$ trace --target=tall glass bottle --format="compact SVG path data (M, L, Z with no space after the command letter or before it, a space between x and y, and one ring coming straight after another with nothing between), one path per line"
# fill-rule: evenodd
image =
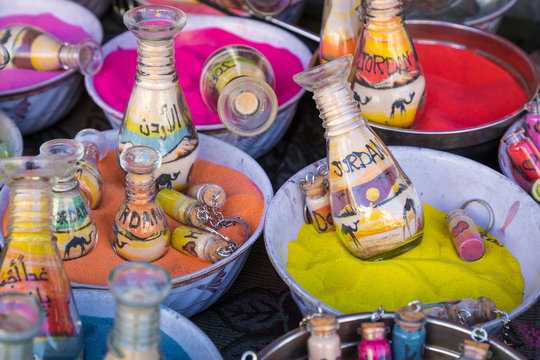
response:
M160 328L160 304L168 295L171 287L170 278L167 272L161 268L148 263L127 262L114 269L109 276L109 287L117 302L113 329L107 338L108 352L104 360L162 360L159 345L161 337Z
M8 68L20 68L31 69L41 71L56 71L64 69L76 69L85 75L94 75L99 71L103 63L103 55L100 45L91 39L85 39L77 44L64 43L45 31L36 27L24 24L13 24L0 29L0 44L4 45L11 55L11 61L8 65Z
M84 148L84 154L81 160L77 164L77 176L80 187L91 209L97 208L101 202L103 186L103 177L99 169L98 164L106 155L108 150L108 146L105 136L98 130L87 128L89 129L83 129L77 133L74 139L82 144Z
M229 45L216 50L206 61L201 72L200 83L200 90L204 103L210 110L217 112L223 124L232 132L242 136L251 136L259 134L267 130L274 121L277 114L278 102L274 91L275 83L275 77L272 67L264 55L254 48L243 45Z
M364 260L377 260L389 258L411 249L421 241L424 225L422 202L413 185L398 164L389 150L361 116L347 79L352 59L350 54L295 75L294 80L308 90L314 92L314 97L326 130L329 185L333 220L339 237L352 254Z
M362 19L360 14L361 0L325 0L323 10L320 41L319 57L321 64L341 56L349 54L354 55L358 42Z
M79 258L89 253L96 246L98 239L98 230L89 206L85 200L77 179L77 162L81 160L84 150L82 144L72 139L55 139L43 143L40 148L40 155L45 158L62 160L68 165L64 174L53 187L53 212L52 216L58 248L63 260L69 260Z
M406 128L414 126L417 113L423 106L425 95L425 79L411 38L404 24L402 0L364 0L363 5L363 12L364 22L355 54L355 62L356 66L353 87L355 97L360 103L363 117L369 121L389 126Z
M161 158L158 151L150 147L139 145L128 148L120 156L120 165L127 172L126 179L125 199L116 213L113 223L112 241L114 250L123 258L133 261L154 261L166 254L170 246L170 233L166 216L163 210L156 200L156 191L154 174L161 164Z
M172 188L181 190L186 187L193 164L198 154L198 137L186 101L179 84L174 59L174 38L186 24L186 15L179 9L166 6L141 6L128 11L124 15L124 22L128 29L137 37L138 47L138 62L134 85L125 111L119 134L117 155L132 145L146 145L158 150L162 158L162 165L156 173L156 183L159 188Z
M1 256L0 277L0 292L5 293L23 293L33 295L39 302L45 314L44 322L34 342L34 355L40 359L82 359L83 345L81 334L81 324L68 279L55 240L52 229L52 184L66 172L67 163L57 160L29 157L15 157L0 160L0 176L11 189L9 203L9 224L7 229L6 244Z

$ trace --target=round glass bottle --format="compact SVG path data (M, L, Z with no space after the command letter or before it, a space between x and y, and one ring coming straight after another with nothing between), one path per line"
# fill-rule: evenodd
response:
M352 254L364 260L379 260L389 258L409 250L418 244L422 239L424 224L422 202L416 190L387 147L368 125L361 115L347 79L351 64L352 56L347 55L295 75L294 80L308 90L314 92L314 97L326 130L329 185L333 220L339 237Z
M109 275L109 287L117 303L113 328L107 339L108 352L104 360L125 360L129 359L146 360L161 360L162 358L159 346L161 337L160 328L160 303L167 297L171 288L170 277L166 271L152 264L133 262L128 262L117 267Z
M64 174L53 187L53 223L55 227L55 235L57 239L57 245L63 260L75 259L83 256L90 252L96 246L98 239L98 230L93 218L89 205L85 200L77 179L77 163L83 156L84 150L82 144L74 140L68 139L55 139L43 143L40 148L40 155L45 158L62 160L68 165Z
M33 360L33 345L34 337L38 334L44 319L44 313L39 302L33 296L26 294L12 293L0 294L0 360Z
M82 144L84 148L84 154L81 160L77 164L77 176L80 187L91 209L97 208L101 201L103 186L103 177L99 169L98 164L106 155L108 150L107 142L105 137L99 130L90 129L83 129L77 133L74 139Z
M217 112L223 124L232 132L242 136L251 136L259 134L268 129L274 121L277 114L278 102L274 91L275 83L275 77L272 67L264 55L254 48L243 45L229 45L216 50L206 61L201 72L200 83L200 90L204 103L210 110Z
M362 2L364 21L355 53L355 64L353 88L355 98L359 101L363 117L372 122L395 127L408 128L414 126L417 113L423 106L425 97L425 79L411 38L405 26L403 15L403 7L402 0L366 0Z
M308 340L307 346L308 348L308 360L342 360L341 343L340 338L337 332L339 325L334 315L328 314L321 314L323 315L313 317L307 324L307 329L311 334Z
M34 342L34 355L40 359L56 359L61 358L82 359L83 349L80 320L67 275L64 269L52 229L52 184L65 174L67 165L64 161L31 157L15 157L0 160L0 175L7 185L11 187L8 209L9 209L6 245L2 252L0 271L0 292L5 293L21 293L33 295L41 305L45 315L44 322Z
M0 29L0 44L4 45L11 55L11 61L6 68L21 68L42 71L56 71L64 69L74 69L78 70L85 75L94 75L99 71L103 63L103 55L100 45L91 39L85 39L77 44L64 43L53 36L36 27L25 24L13 24Z
M159 188L172 188L182 190L186 187L193 164L198 155L198 137L184 96L179 84L174 59L174 38L186 24L186 15L179 9L167 6L142 6L127 11L124 15L124 23L137 39L138 49L138 62L134 85L125 111L119 134L117 156L132 145L147 145L159 151L162 164L156 172L156 183Z
M161 158L158 151L150 147L139 145L128 148L120 156L120 165L127 172L126 181L125 199L119 208L114 218L112 239L113 247L117 254L126 260L152 262L166 254L170 246L170 232L166 216L156 199L156 190L154 174L161 164Z

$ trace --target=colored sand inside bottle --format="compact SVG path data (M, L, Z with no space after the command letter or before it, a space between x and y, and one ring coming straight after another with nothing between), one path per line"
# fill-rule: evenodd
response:
M416 299L426 303L484 296L493 299L498 309L508 311L515 309L522 301L524 283L519 264L506 247L500 247L491 242L486 242L486 251L482 258L474 262L467 262L460 259L455 249L445 224L445 213L424 203L425 228L422 242L415 248L393 259L376 262L368 262L357 259L349 253L341 243L335 232L327 233L317 233L311 224L302 225L297 240L289 242L287 269L293 278L307 291L322 302L335 309L344 313L350 313L372 311L382 305L387 311L394 311L408 302Z
M0 29L12 24L28 24L39 28L47 32L62 41L72 43L77 43L86 38L92 38L82 28L65 22L50 14L41 14L37 15L16 15L0 17ZM60 75L65 71L53 71L49 72L24 69L3 69L1 75L2 81L0 81L0 91L5 91L22 88L44 82Z
M199 90L200 74L205 61L214 51L223 46L233 44L241 44L253 47L261 52L268 60L272 66L276 77L276 83L275 90L279 105L283 104L295 96L301 88L291 79L293 75L303 70L303 66L297 56L286 49L275 47L269 44L254 42L217 28L202 29L183 32L175 38L175 63L179 77L179 82L189 107L195 125L209 125L221 123L217 114L209 110L205 105ZM134 81L137 63L137 54L136 49L118 49L108 54L100 71L94 78L94 85L97 92L103 101L119 112L123 113L128 101Z

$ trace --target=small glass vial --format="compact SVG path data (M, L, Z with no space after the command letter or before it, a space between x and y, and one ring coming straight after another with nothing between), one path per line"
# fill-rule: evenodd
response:
M200 83L200 90L204 103L210 110L217 112L222 122L231 132L243 136L251 136L259 134L267 130L274 121L277 114L278 102L274 91L275 83L275 77L272 67L264 55L254 48L243 45L229 45L216 50L206 61L201 72Z
M445 311L448 320L465 325L470 326L490 321L497 317L496 306L492 299L481 296L475 300L468 298L460 300L458 303L445 307Z
M458 360L485 360L490 359L492 354L489 350L489 343L485 342L476 342L472 340L466 339L460 346L462 352Z
M35 297L27 294L11 293L0 294L0 360L33 360L33 344L34 338L39 332L44 320L44 313L40 304Z
M355 98L359 101L363 117L368 121L393 127L408 128L414 126L417 112L423 107L425 96L425 80L412 40L407 31L403 17L403 5L402 0L363 0L363 7L364 21L355 54L355 61L356 67L353 86Z
M382 322L375 322L373 323L361 323L361 333L362 339L358 346L358 356L359 360L391 360L391 348L389 343L386 338L386 325Z
M457 209L448 213L445 219L447 227L453 241L454 246L461 259L467 261L475 261L481 258L485 251L485 245L476 225L468 213L462 209Z
M56 359L60 358L83 359L83 344L81 332L81 324L69 281L57 247L52 224L52 185L65 174L68 164L62 160L31 157L13 157L0 160L0 175L5 183L11 188L8 209L9 209L7 233L5 240L5 246L1 254L0 279L0 289L2 293L19 293L31 295L37 299L44 313L44 321L35 340L33 353L37 359Z
M528 113L526 117L526 124L527 134L531 140L534 145L536 149L540 151L540 101L533 101L527 104Z
M368 125L361 115L347 79L351 64L352 57L347 55L295 75L294 80L308 90L312 91L326 131L328 174L332 214L337 233L346 248L355 256L363 260L381 260L393 257L411 249L420 243L423 234L424 222L422 202L416 190L387 147Z
M337 332L339 325L334 315L324 313L309 320L307 324L307 329L311 334L308 340L307 346L308 348L308 360L342 360L341 343L340 338Z
M179 222L183 224L198 228L202 228L203 224L199 218L199 212L203 209L205 205L195 199L177 191L169 189L161 189L157 195L157 200L167 215Z
M96 209L99 205L101 201L103 186L103 177L99 169L98 164L106 155L108 150L108 146L105 137L100 131L93 129L84 129L76 133L75 140L80 142L84 147L84 154L81 160L78 161L77 176L82 191L91 209Z
M104 360L161 360L162 356L159 346L161 337L160 326L160 304L169 294L171 287L171 281L167 272L161 268L147 263L129 262L121 265L114 269L109 276L109 288L117 302L113 328L107 339L108 351Z
M325 0L323 9L323 13L321 29L321 39L319 53L320 62L324 63L347 54L354 55L356 47L358 43L362 20L360 12L361 4L361 0Z
M227 257L232 253L229 249L229 243L219 236L196 228L185 225L178 225L172 233L172 247L184 254L190 256L214 263L215 263Z
M58 248L63 259L68 260L79 258L89 253L96 246L98 239L98 230L88 204L85 200L77 179L77 163L82 159L84 151L83 147L79 142L69 139L56 139L45 142L40 148L40 155L45 158L58 159L66 162L68 166L64 175L53 188L53 221Z
M64 43L53 36L36 27L24 24L14 24L0 29L0 44L4 45L11 55L11 61L6 68L18 68L31 69L41 71L56 71L64 69L75 69L86 75L95 75L100 69L103 63L103 55L100 45L91 39L86 39L77 44Z
M332 209L330 203L330 198L328 186L328 180L326 176L318 175L320 176L314 176L311 181L302 180L300 183L301 190L306 196L305 202L311 218L311 221L317 232L322 233L333 231L335 231L335 227L332 216Z
M0 45L0 70L1 70L6 67L9 62L10 58L9 53L5 47L1 44Z
M116 213L113 224L113 247L117 254L126 260L151 262L160 258L166 254L170 246L170 232L167 219L163 210L156 200L156 187L154 174L161 164L161 157L158 151L148 146L138 145L129 148L120 154L120 166L127 172L126 179L125 199Z
M425 314L422 310L420 302L414 302L406 306L401 308L396 311L394 316L395 322L392 332L392 358L395 360L423 360L424 347L426 335L425 324L427 319Z
M220 186L216 184L201 184L192 186L187 190L186 195L193 198L206 205L212 208L221 208L225 202L226 196L224 189Z
M501 141L507 145L507 150L506 150L511 161L518 170L525 180L531 184L535 181L540 178L540 151L535 147L530 138L525 135L525 131L522 127L517 129L501 139Z

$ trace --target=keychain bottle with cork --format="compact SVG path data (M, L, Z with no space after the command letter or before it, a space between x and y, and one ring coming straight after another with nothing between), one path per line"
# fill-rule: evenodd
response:
M80 131L75 135L75 140L80 142L84 147L84 154L82 158L77 164L77 176L80 187L91 209L96 209L99 205L101 201L103 186L103 177L98 166L98 162L106 156L108 149L107 142L104 135L98 130L88 128Z
M217 112L222 122L231 132L243 136L251 136L259 134L268 129L274 121L277 114L278 102L274 91L275 83L275 77L272 67L264 55L254 48L243 45L227 45L213 52L206 61L201 72L200 83L200 90L204 103L210 110Z
M481 327L477 327L472 330L471 335L471 339L464 339L459 347L461 351L461 355L459 356L458 360L486 360L491 358L492 354L489 350L489 343L487 342L488 336L486 330Z
M361 116L347 79L352 59L350 54L293 76L294 80L308 90L314 92L314 97L326 130L329 185L333 220L339 237L352 254L364 260L380 260L395 256L416 246L422 239L424 224L422 202L412 183L401 169L389 150Z
M161 206L167 215L183 224L202 229L204 224L199 218L199 213L203 211L205 206L204 204L193 198L177 191L170 189L163 189L158 192L156 200Z
M63 266L52 229L52 186L59 178L64 176L68 164L62 160L31 157L14 157L0 160L0 176L10 188L9 210L6 245L1 254L0 279L0 292L5 293L17 293L30 294L38 300L45 314L43 323L34 343L34 355L40 359L56 359L61 358L82 359L83 351L83 343L81 333L81 324L67 275Z
M427 315L433 316L442 319L469 326L473 326L477 324L487 322L495 319L500 311L497 309L493 299L482 296L474 300L470 298L431 304L422 306L425 309L430 309L426 311Z
M362 339L358 346L358 356L359 360L370 360L374 359L381 360L391 360L392 356L390 344L386 338L386 326L384 322L365 322L361 324L361 333Z
M74 69L78 70L85 75L95 75L100 69L103 62L103 55L100 45L91 39L86 39L77 44L64 43L48 33L36 27L24 24L13 24L0 29L0 44L4 45L11 55L11 60L7 67L8 69L21 68L42 71L56 71L64 69Z
M395 360L423 360L424 347L426 335L425 324L427 320L425 314L422 310L422 304L418 301L413 301L406 306L401 308L396 311L394 316L395 322L392 332L392 358Z
M321 233L335 231L335 227L332 216L332 211L330 203L330 198L328 186L327 170L324 175L322 174L315 175L310 173L305 177L307 178L300 181L300 187L302 191L306 196L306 209L308 216L306 216L306 220L310 220L317 232Z
M308 340L307 346L308 350L308 360L342 360L341 341L337 331L339 328L339 324L334 315L324 313L319 315L315 316L308 320L307 329L311 334Z
M540 151L540 98L536 101L532 101L526 105L528 112L526 119L526 124L527 134L531 140L534 145L536 149Z
M125 150L120 156L120 166L127 172L126 179L125 199L119 208L114 218L112 239L113 247L117 254L126 260L152 262L166 254L170 246L170 233L167 219L163 210L156 200L156 187L154 174L161 164L161 157L158 151L148 146L136 145Z
M213 263L217 262L227 257L236 250L236 244L227 238L217 232L213 233L189 226L185 225L178 225L172 233L172 240L171 238L172 247L186 255L198 258Z
M138 62L135 80L119 132L117 156L132 145L146 145L160 151L162 165L156 171L156 183L159 188L171 188L181 190L186 188L193 164L198 155L198 137L186 101L179 84L177 72L174 63L174 39L186 24L186 14L173 6L139 6L124 13L124 23L137 39Z
M355 54L355 70L353 86L355 97L360 103L363 117L369 121L389 126L405 128L414 127L418 112L423 106L425 95L425 79L411 38L405 26L403 15L403 0L364 0L362 4L364 21Z
M69 164L65 173L53 187L53 221L58 248L63 259L68 260L79 258L93 250L98 240L98 230L90 209L89 205L85 200L77 179L77 163L82 159L84 151L83 145L73 139L55 139L43 143L40 148L40 155L46 158L59 159Z
M529 184L529 191L531 185L538 179L540 178L540 151L535 147L530 138L525 135L525 131L523 128L519 128L500 139L507 146L506 150L511 161L521 175Z
M225 202L226 198L226 194L223 188L216 184L203 183L189 187L186 193L187 196L193 198L211 208L221 208Z

